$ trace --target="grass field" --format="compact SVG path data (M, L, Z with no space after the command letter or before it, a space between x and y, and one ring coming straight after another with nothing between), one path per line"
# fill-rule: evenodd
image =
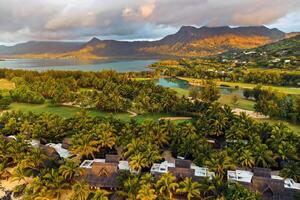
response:
M275 86L263 85L263 88L270 88L274 90L276 90L283 93L288 94L300 95L300 88L286 87ZM216 81L217 85L226 85L226 86L234 88L237 87L244 89L253 89L258 84L244 83L225 82L223 81ZM203 84L203 79L190 78L182 77L178 77L179 79L187 81L191 84L195 84L199 85Z
M12 82L5 79L0 79L0 89L5 90L10 90L15 88L15 84Z
M226 104L232 107L233 108L238 108L242 109L249 110L253 111L254 110L254 106L255 102L253 101L242 98L239 98L237 104L235 105L234 106L233 99L234 94L229 94L231 95L222 95L218 101L222 104Z
M49 104L51 103L39 104L34 104L16 103L12 103L10 106L10 110L19 110L25 112L30 112L30 111L37 114L46 112L49 113L56 114L61 116L67 118L74 116L74 114L80 111L81 109L79 108L67 106L56 106ZM105 112L101 112L96 110L90 110L89 109L88 114L93 117L100 116L108 117L112 115L118 119L124 120L131 117L129 113L120 113L114 114Z
M49 113L56 114L62 117L67 118L74 116L75 114L81 110L80 108L68 106L55 106L49 103L41 104L42 105L36 104L16 103L12 103L10 106L10 110L17 110L25 112L30 112L30 111L37 114L44 113ZM102 117L109 117L111 116L117 119L119 119L123 121L129 121L130 119L134 119L138 121L139 122L141 122L145 120L158 120L162 117L170 117L174 116L170 114L158 113L152 113L141 115L139 115L135 117L130 117L130 113L113 113L103 112L96 110L88 110L88 114L93 117L101 116ZM181 122L184 120L179 120L176 122Z

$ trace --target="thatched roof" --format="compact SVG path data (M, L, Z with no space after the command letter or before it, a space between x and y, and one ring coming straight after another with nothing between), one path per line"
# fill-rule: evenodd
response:
M86 170L86 174L85 178L91 187L108 188L114 188L118 187L118 183L116 179L117 179L118 173L118 164L116 163L110 163L94 162L91 169Z

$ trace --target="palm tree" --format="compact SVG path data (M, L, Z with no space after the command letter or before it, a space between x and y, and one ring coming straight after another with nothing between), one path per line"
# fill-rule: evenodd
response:
M47 180L46 183L47 188L49 188L49 190L48 192L52 194L59 200L61 197L63 190L69 187L69 185L60 174L56 170L52 169L51 170L51 171L44 175L46 176L42 177Z
M209 192L211 192L213 199L224 200L225 200L225 193L227 184L220 175L216 175L210 182L208 189Z
M115 131L112 126L108 123L103 123L99 125L98 125L95 127L93 135L96 137L99 142L100 147L103 148L107 147L111 149L115 144L116 140L115 136L114 135L114 131Z
M209 160L206 161L205 164L218 175L222 178L226 177L224 176L227 170L232 169L236 168L235 167L234 163L231 157L229 157L226 151L221 151L223 152L217 152L213 154L212 155Z
M137 153L143 144L140 140L136 139L133 138L130 143L126 146L126 151L124 153L124 157L127 158L133 154Z
M110 191L109 193L108 191L101 189L99 189L94 192L93 200L109 200Z
M40 148L33 148L31 151L26 154L25 158L21 161L20 166L21 164L23 168L29 168L33 170L40 171L38 170L44 166L44 163L47 157L42 151Z
M88 185L84 182L76 182L72 187L72 193L71 200L87 200L88 197L90 193L90 189Z
M130 159L129 163L132 169L133 169L139 172L143 169L142 168L146 167L147 163L147 159L145 157L142 153L138 153L138 154L131 156Z
M99 142L95 140L94 140L92 136L88 134L78 134L72 137L72 139L71 152L76 155L79 155L80 157L87 156L91 156L95 159L95 155L93 154L99 150Z
M240 154L238 158L237 159L242 166L248 168L252 168L255 164L255 160L251 151L247 149L243 149Z
M268 149L267 145L264 144L260 144L255 147L253 152L255 153L253 155L255 159L255 165L259 167L266 167L274 166L275 162L273 153L272 151Z
M137 199L140 200L153 200L157 199L157 195L156 194L155 189L152 188L151 184L147 183L149 184L142 184L142 185L139 191L138 190Z
M161 194L162 198L171 199L173 199L173 195L178 187L178 184L176 182L176 177L169 173L164 173L158 181L157 180L156 187L157 189L160 196Z
M190 200L193 198L199 198L201 197L200 188L201 187L200 183L196 182L193 182L192 179L187 177L187 178L183 179L185 180L179 183L179 187L176 191L176 193L181 194L182 194L186 195L187 199Z
M285 178L290 178L297 182L300 182L300 167L298 162L296 161L291 161L280 171L280 175L284 177Z
M143 174L143 175L140 179L140 183L141 185L148 184L153 184L155 180L152 174L150 173L147 173Z
M74 178L78 177L82 175L84 171L83 169L79 167L79 164L70 160L66 160L66 162L62 165L60 166L59 171L66 180L72 180L72 182L74 182Z
M139 178L136 176L132 176L125 180L124 182L123 189L122 191L118 191L118 194L126 198L126 199L130 199L135 200L139 189L140 187Z
M12 179L15 180L19 181L18 182L22 181L26 184L28 184L27 180L26 179L27 175L25 171L21 166L17 166L17 168L13 171L12 175Z

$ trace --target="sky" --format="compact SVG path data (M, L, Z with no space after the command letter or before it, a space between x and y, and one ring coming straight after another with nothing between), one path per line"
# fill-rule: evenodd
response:
M13 44L26 41L37 40L86 41L95 36L101 39L134 40L155 40L176 32L183 25L204 26L241 26L264 25L287 32L300 31L300 0L0 0L0 44Z

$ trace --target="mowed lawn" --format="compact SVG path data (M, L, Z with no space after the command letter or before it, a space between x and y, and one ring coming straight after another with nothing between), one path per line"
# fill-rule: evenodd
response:
M264 88L268 89L269 88L273 90L276 90L283 93L288 94L300 95L300 88L290 87L275 86L263 85L263 89ZM216 82L218 86L225 85L229 87L235 88L236 87L243 89L252 89L257 86L257 84L245 83L226 82L222 81L216 81ZM203 84L203 79L190 78L182 77L178 77L179 79L187 81L191 84L195 84L199 85Z
M49 103L41 104L35 104L17 103L13 103L9 106L10 110L16 110L24 112L32 112L38 114L43 113L47 113L56 114L63 117L68 118L69 118L73 116L78 112L82 110L81 109L76 107L66 106L56 106ZM95 110L88 110L88 114L93 117L101 116L106 117L113 116L118 119L125 120L126 120L131 117L129 113L119 113L115 114L106 112L102 112Z
M81 110L80 108L68 106L57 106L50 104L52 103L38 104L37 104L15 103L10 104L10 110L20 111L25 112L32 112L38 114L43 113L47 113L56 114L62 117L67 118L73 117L75 114ZM163 117L173 117L175 116L170 114L164 113L151 113L135 116L137 117L131 117L129 113L112 113L99 111L95 109L91 109L93 110L88 110L88 114L93 117L113 117L117 119L119 119L123 121L129 121L132 119L134 119L140 122L147 120L152 120L156 121ZM183 120L178 120L175 122L181 122L185 120Z
M15 84L12 82L5 79L0 79L0 89L3 90L10 90L15 88Z
M249 110L253 111L254 110L254 106L255 102L253 100L249 100L244 98L239 97L238 100L237 104L234 104L233 100L234 96L234 94L231 94L227 95L221 95L220 99L218 101L222 104L226 104L233 108L238 108L242 109Z

